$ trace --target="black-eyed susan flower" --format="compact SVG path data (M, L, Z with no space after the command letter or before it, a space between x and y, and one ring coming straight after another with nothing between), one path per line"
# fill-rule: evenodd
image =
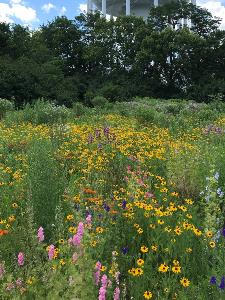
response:
M209 244L209 245L211 248L215 248L216 244L214 241L211 241Z
M73 220L74 218L75 217L71 214L69 214L68 216L67 214L66 220L69 221Z
M175 227L174 231L177 235L181 235L182 231L180 227L176 226L176 229Z
M213 236L213 232L211 231L207 231L206 234L207 237L210 238Z
M158 219L158 224L161 225L165 224L164 223L164 222L161 218L159 221Z
M143 233L143 229L142 228L138 228L137 232L139 233L137 234L142 234Z
M135 271L135 276L139 276L143 275L144 272L142 268L136 268Z
M104 272L104 270L105 272L107 268L105 267L107 266L101 266L100 271Z
M96 229L96 233L100 233L99 234L103 233L104 229L101 227L97 227Z
M161 264L158 269L159 272L165 273L169 270L169 266L168 266L164 263L165 264Z
M144 246L141 246L140 251L143 253L147 253L148 251L148 247Z
M75 234L77 229L75 227L71 226L72 227L68 227L70 228L68 229L70 233Z
M152 245L151 247L152 251L156 252L157 250L157 245Z
M184 276L180 281L181 285L185 286L183 287L188 287L190 285L190 281L186 278Z
M138 267L139 266L143 266L144 264L144 260L142 259L138 259L137 262Z
M145 291L143 295L144 298L147 299L151 299L153 296L152 292L148 291Z
M172 272L177 274L180 273L181 273L181 267L177 265L172 267Z

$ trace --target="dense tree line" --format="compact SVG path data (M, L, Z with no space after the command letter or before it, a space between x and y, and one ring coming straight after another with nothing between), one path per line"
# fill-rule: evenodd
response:
M102 95L112 101L123 99L128 99L135 96L148 96L164 98L189 98L201 101L208 101L212 95L220 94L225 98L225 31L219 29L220 20L214 17L206 10L183 1L168 4L151 9L147 20L132 16L122 16L115 19L107 20L98 13L77 16L74 20L70 20L65 17L58 17L34 32L20 25L11 25L4 23L0 23L0 98L14 99L18 106L41 97L69 105L78 100L88 104L91 98L97 95ZM181 26L179 21L183 18L189 19L189 26Z

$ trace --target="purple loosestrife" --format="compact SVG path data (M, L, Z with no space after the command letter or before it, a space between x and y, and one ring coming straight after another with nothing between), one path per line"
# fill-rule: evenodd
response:
M99 298L97 299L101 300L105 300L106 298L107 285L108 281L107 275L104 274L102 277L101 281L102 285L99 291Z
M24 254L21 252L19 252L17 260L19 266L23 266L24 264Z
M113 300L119 300L120 298L120 291L119 287L116 287L114 291L114 296Z
M87 218L86 216L86 221L87 225L89 225L90 226L92 222L92 218L91 214L88 214Z
M78 247L79 246L80 246L82 238L83 238L84 230L84 225L81 221L78 225L78 229L76 234L73 237L73 245Z
M38 239L39 242L43 242L44 240L44 231L43 227L40 227L38 230L38 235L37 233Z
M96 272L95 271L94 276L95 284L98 285L100 280L100 271L102 264L98 261L96 264L96 268L95 266Z
M55 251L55 247L53 244L49 246L48 255L49 260L52 260L54 257Z

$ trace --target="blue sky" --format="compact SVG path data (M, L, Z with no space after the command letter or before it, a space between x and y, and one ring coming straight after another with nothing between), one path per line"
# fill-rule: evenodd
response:
M18 23L31 26L33 28L37 28L41 24L45 23L49 20L52 20L55 16L60 15L65 15L69 18L72 18L80 13L80 8L85 9L86 0L25 0L0 0L0 21L11 22ZM225 30L225 0L197 0L197 4L211 11L214 15L219 17L223 19L222 26Z

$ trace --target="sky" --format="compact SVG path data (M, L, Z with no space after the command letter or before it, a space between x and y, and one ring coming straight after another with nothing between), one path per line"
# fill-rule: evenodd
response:
M23 0L0 0L0 22L4 22L17 23L28 26L32 28L36 28L40 25L45 24L49 21L53 20L55 16L60 16L64 15L69 18L73 18L81 12L83 12L86 8L86 0ZM222 20L221 28L225 29L225 0L197 0L197 4L209 10L213 15L221 18Z

